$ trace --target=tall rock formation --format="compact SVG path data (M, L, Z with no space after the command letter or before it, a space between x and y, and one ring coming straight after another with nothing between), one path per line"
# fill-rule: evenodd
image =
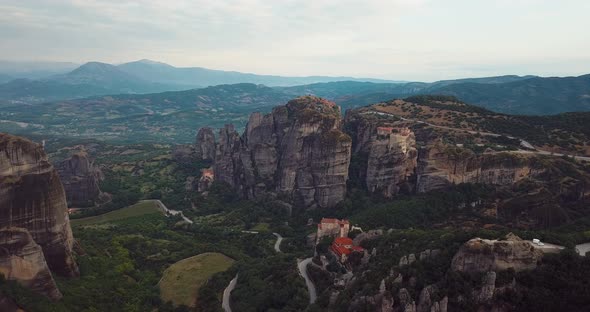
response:
M413 190L414 186L411 180L417 166L417 154L415 133L407 126L411 123L391 117L389 118L377 114L369 110L361 109L357 111L348 111L345 121L345 128L352 137L353 141L353 160L355 164L351 170L352 177L360 181L371 193L378 193L385 197L392 197L399 193L403 187Z
M333 103L316 97L306 96L289 101L285 106L276 107L270 114L264 115L257 113L252 114L243 135L239 135L231 124L220 130L215 156L214 171L215 179L229 184L245 197L252 198L266 192L278 193L289 198L300 206L309 208L318 207L331 207L344 199L351 151L351 138L341 131L340 108Z
M196 158L200 160L211 161L215 159L216 148L215 143L215 136L212 128L205 127L200 129L199 130L196 137L195 150Z
M60 296L48 269L61 275L71 277L79 275L78 268L72 256L72 247L74 242L70 226L64 189L57 173L49 161L41 146L25 139L0 133L0 248L0 271L9 278L16 279L24 285L40 291L51 298L56 299Z
M386 197L391 197L398 193L402 184L408 182L409 177L413 174L416 167L417 153L415 146L416 145L414 134L408 127L399 128L393 127L377 127L377 138L371 142L370 149L368 155L366 178L366 186L369 191L375 193L379 192Z
M57 164L56 167L65 190L67 201L70 206L77 206L79 207L92 206L101 201L102 193L99 187L99 182L104 179L102 172L97 168L94 165L90 160L87 153L82 151L75 154L69 158Z

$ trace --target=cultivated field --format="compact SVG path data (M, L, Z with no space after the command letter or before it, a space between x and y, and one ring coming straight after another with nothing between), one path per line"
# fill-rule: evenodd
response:
M165 270L162 278L159 283L160 291L160 295L163 301L170 301L175 305L185 305L191 307L195 306L199 289L213 274L227 270L232 264L234 260L220 253L204 253L178 261Z
M138 216L149 214L158 213L163 213L158 207L155 201L142 201L142 202L135 204L131 206L120 209L96 216L78 219L72 219L71 222L72 226L86 226L116 221Z

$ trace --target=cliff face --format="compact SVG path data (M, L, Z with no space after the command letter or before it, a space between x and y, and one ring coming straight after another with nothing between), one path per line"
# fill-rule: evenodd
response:
M528 270L536 268L538 262L543 255L543 252L537 249L529 242L525 241L514 235L509 234L505 240L491 240L476 238L470 240L464 244L453 258L451 266L452 270L464 272L476 272L499 271L505 270L511 268L517 271Z
M383 117L370 111L348 112L345 121L345 127L347 131L353 138L353 159L355 166L351 170L351 174L357 179L372 193L378 193L387 198L395 196L404 187L411 191L414 187L411 177L415 174L417 163L416 137L414 132L408 126L408 122Z
M78 275L78 268L72 256L73 237L69 222L65 193L57 173L48 160L42 148L38 145L28 140L5 134L0 134L0 229L4 230L2 248L3 252L0 256L2 263L10 263L10 273L16 280L20 276L29 276L39 273L42 279L35 279L35 283L39 282L49 289L55 288L49 282L42 282L48 280L43 262L39 260L40 255L35 250L35 244L39 246L50 270L69 277ZM16 263L11 259L20 255L27 255L26 260ZM56 291L44 291L47 296L55 297ZM21 280L26 286L32 285L27 280ZM41 287L34 286L35 290Z
M452 184L467 183L478 183L494 185L511 185L525 178L541 174L542 170L532 168L529 164L527 157L515 154L503 153L477 155L467 149L438 143L424 148L420 152L417 173L417 192L425 192L446 187Z
M413 174L416 167L417 157L416 145L414 133L408 128L378 127L376 139L371 142L368 157L366 176L366 185L368 190L374 193L379 192L386 197L391 197L397 194L400 190L401 185L408 182L408 178Z
M101 193L98 182L104 178L101 171L89 160L88 155L84 152L78 152L67 159L57 164L56 167L66 193L66 196L69 206L90 206L100 201Z
M333 103L316 97L301 97L274 109L270 114L264 115L257 113L252 114L243 135L239 135L231 124L220 130L215 157L214 171L215 179L230 184L245 197L251 198L265 192L274 192L285 195L301 207L332 207L344 198L350 160L351 144L350 138L340 130L340 108Z
M196 139L195 146L195 153L197 158L202 160L211 161L215 159L216 148L215 145L215 138L214 134L213 129L207 127L199 129Z
M0 272L9 280L18 280L22 285L47 296L52 299L60 299L62 296L54 281L45 259L42 248L33 240L30 234L25 228L4 228L0 229L0 246L2 246L2 251L0 255Z

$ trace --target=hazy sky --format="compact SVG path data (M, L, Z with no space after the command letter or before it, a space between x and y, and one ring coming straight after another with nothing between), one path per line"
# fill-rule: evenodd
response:
M161 61L177 66L194 66L268 74L293 75L346 75L411 80L430 80L503 74L578 75L590 72L590 0L374 0L312 0L308 1L276 0L169 0L165 1L81 0L0 0L0 60L40 60L84 62L92 60L117 63L145 58Z

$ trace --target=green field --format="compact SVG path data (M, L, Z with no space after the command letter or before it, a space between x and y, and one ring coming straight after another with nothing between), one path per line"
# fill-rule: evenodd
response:
M72 226L85 226L111 222L125 219L138 216L149 214L158 213L162 213L155 201L143 201L128 207L127 207L96 216L78 219L72 219L71 222Z
M250 229L251 231L266 232L270 231L270 224L268 223L262 222L257 224L252 228Z
M199 289L213 274L227 270L232 264L234 260L220 253L204 253L178 261L165 270L162 278L159 283L160 291L160 295L163 301L170 301L175 305L185 305L191 307L195 306Z

